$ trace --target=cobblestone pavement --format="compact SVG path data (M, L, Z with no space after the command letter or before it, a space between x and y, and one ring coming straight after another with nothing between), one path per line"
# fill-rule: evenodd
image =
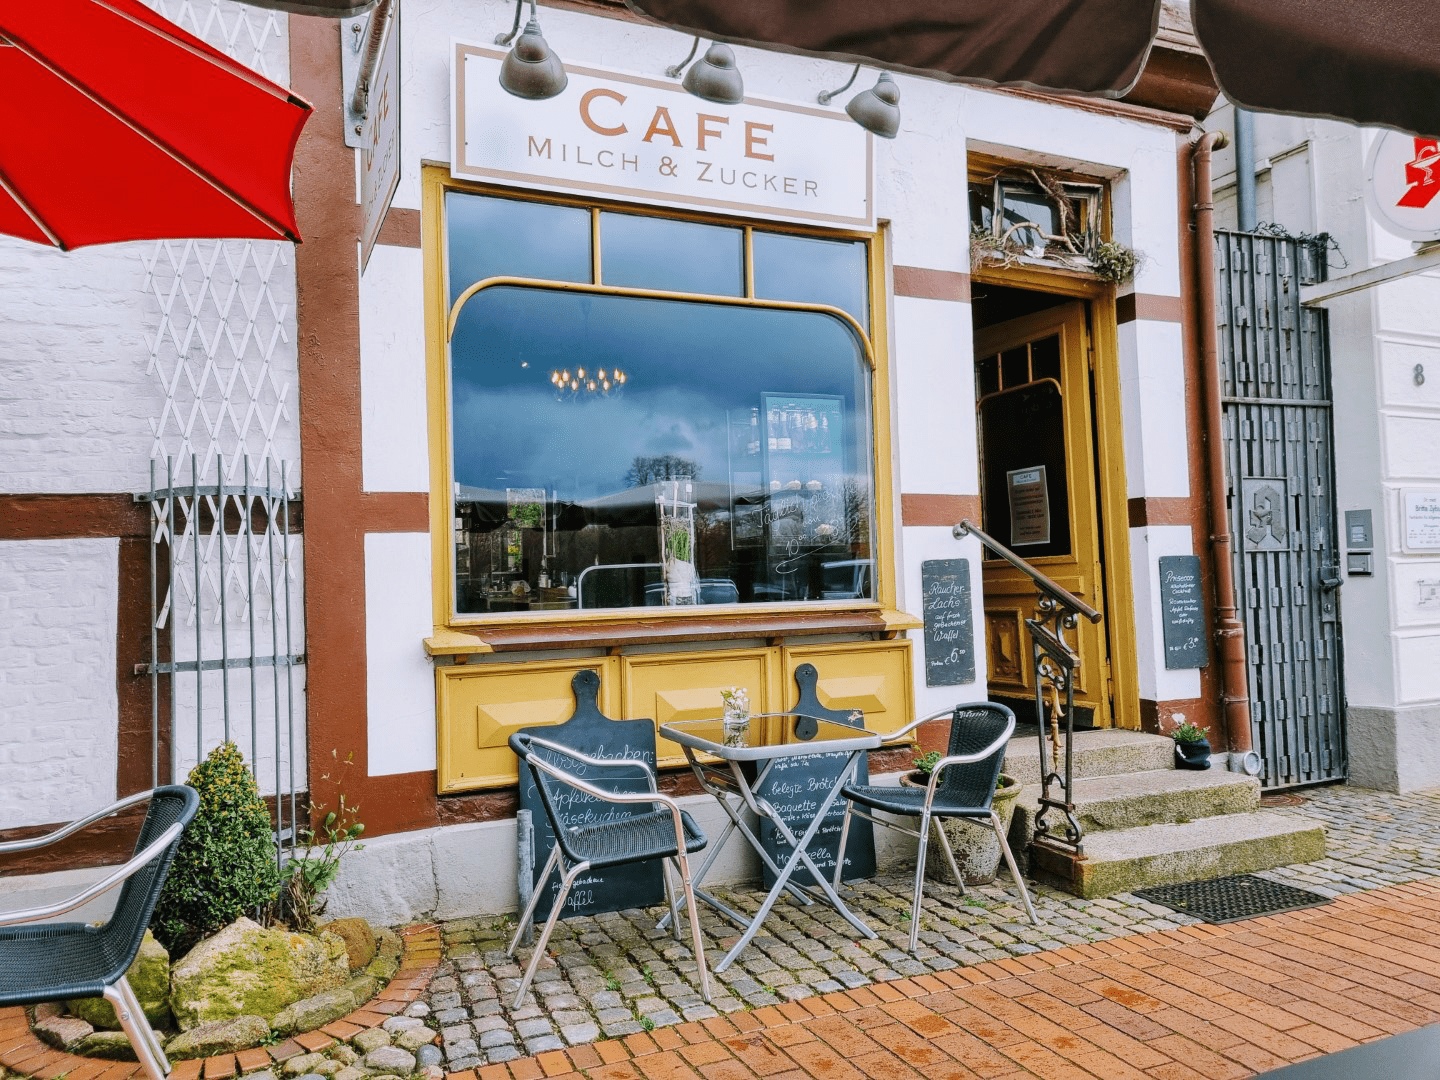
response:
M688 946L653 928L663 907L561 921L533 987L519 1010L510 1007L522 968L503 953L514 926L512 919L465 919L442 924L445 957L423 1001L441 1038L447 1070L463 1071L609 1038L617 1038L830 993L1131 935L1189 926L1197 920L1127 894L1088 901L1042 886L1031 886L1042 926L1031 927L1005 874L994 885L961 892L947 881L928 881L918 957L908 954L910 876L888 875L852 885L846 901L880 936L863 940L827 905L778 904L753 944L730 969L714 978L714 1003L702 1002ZM1271 871L1267 876L1332 896L1440 875L1440 791L1396 796L1342 786L1305 791L1302 804L1276 810L1323 820L1329 837L1327 859ZM735 927L702 905L702 924L712 967L737 938ZM764 896L759 890L716 888L711 891L748 915Z

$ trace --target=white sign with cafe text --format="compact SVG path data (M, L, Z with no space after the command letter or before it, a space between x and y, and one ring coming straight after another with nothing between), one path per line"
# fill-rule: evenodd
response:
M567 64L568 86L557 98L539 101L517 98L502 90L497 79L505 51L456 41L453 56L452 174L457 178L836 227L870 229L874 224L872 136L842 112L814 106L749 98L737 105L714 104L690 95L675 81Z
M371 86L361 146L362 272L374 247L400 179L400 74L399 51L400 42L399 9L396 5Z

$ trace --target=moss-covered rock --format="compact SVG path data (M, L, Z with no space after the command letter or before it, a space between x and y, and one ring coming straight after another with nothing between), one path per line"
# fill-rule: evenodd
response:
M135 960L127 971L126 977L137 996L147 1018L154 1027L170 1027L169 997L170 989L169 954L147 929ZM112 1006L103 997L70 1000L66 1004L70 1012L98 1029L119 1030L120 1024Z
M366 967L375 958L377 947L376 936L369 924L363 918L343 918L330 921L319 926L317 931L334 933L345 942L351 971L357 971Z
M243 917L212 937L204 940L172 967L170 1007L182 1032L206 1023L247 1015L262 1017L268 1024L289 1005L342 985L350 975L344 941L332 934L313 936L266 929Z
M125 1034L120 1031L96 1031L69 1049L71 1052L82 1056L132 1062L137 1060L135 1053Z
M165 1046L166 1056L174 1060L184 1060L230 1053L256 1045L268 1037L270 1027L263 1017L252 1015L243 1015L234 1018L200 1025L175 1037Z
M343 987L323 992L294 1003L281 1010L273 1019L271 1025L275 1031L282 1035L287 1035L315 1030L350 1013L361 1003L348 988Z

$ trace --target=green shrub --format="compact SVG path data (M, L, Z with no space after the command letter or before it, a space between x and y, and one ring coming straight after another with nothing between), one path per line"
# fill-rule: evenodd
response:
M232 742L217 747L191 772L186 782L199 793L199 809L180 846L150 923L156 937L176 957L199 939L220 930L243 914L272 903L280 885L270 815L242 755Z

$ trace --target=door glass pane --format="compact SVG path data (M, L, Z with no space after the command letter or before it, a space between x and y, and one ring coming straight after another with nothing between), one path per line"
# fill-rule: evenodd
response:
M617 213L601 213L600 219L603 284L615 286L730 296L743 295L743 231L738 228Z
M1060 340L1058 334L1031 343L1031 371L1033 380L1052 379L1057 382L1061 382L1061 365Z
M1007 390L984 400L978 408L982 455L982 499L985 530L1026 559L1055 555L1067 555L1071 552L1062 393L1054 383L1046 381Z
M1005 351L1001 357L1002 387L1008 389L1020 386L1030 381L1030 372L1027 349L1024 345Z
M1000 389L999 372L999 356L992 355L980 358L977 362L977 400L981 397L996 392Z
M700 302L603 295L538 287L496 286L473 295L461 311L452 343L453 433L456 596L459 614L585 608L872 599L873 590L870 368L852 326L832 315Z
M450 304L471 284L490 277L507 276L590 283L591 279L591 232L589 211L582 208L453 192L446 192Z
M752 238L756 296L767 299L828 305L846 311L863 326L868 326L868 283L866 245L859 241L835 241L755 230Z

